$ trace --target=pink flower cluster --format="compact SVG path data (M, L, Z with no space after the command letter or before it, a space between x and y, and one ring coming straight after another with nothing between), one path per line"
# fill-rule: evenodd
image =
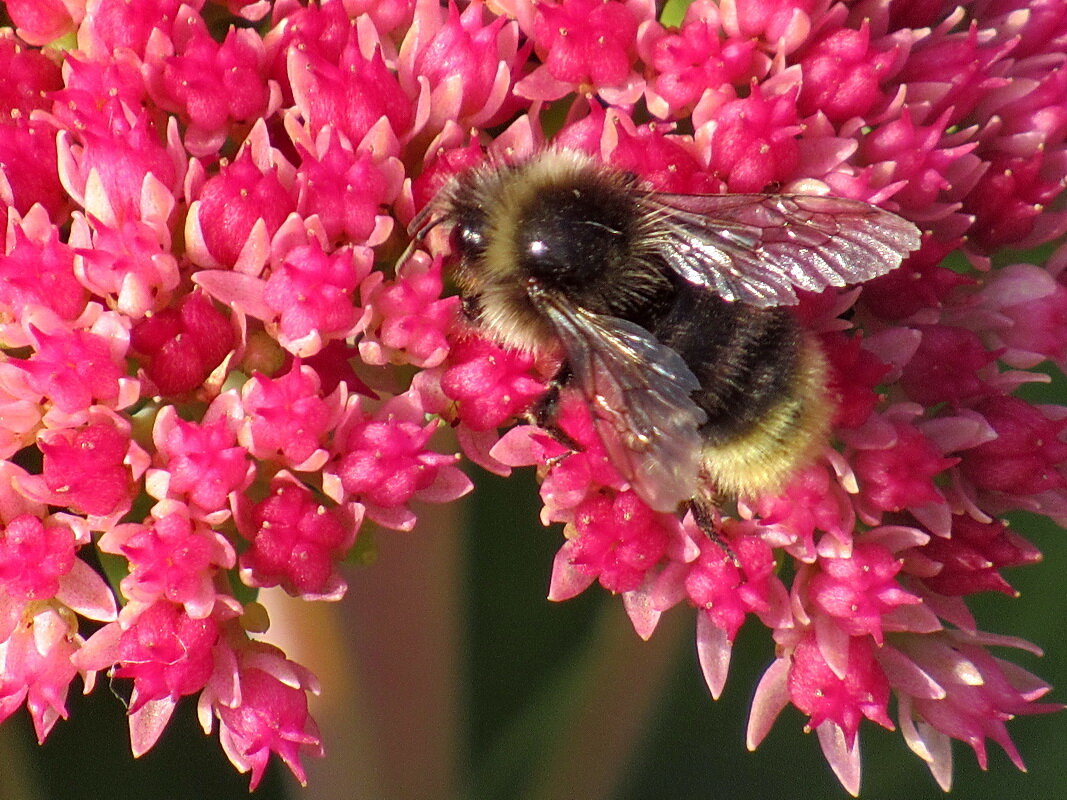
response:
M1042 266L993 260L1000 251L1062 242L1067 216L1061 209L1067 171L1067 14L1060 0L921 1L695 0L677 27L658 21L652 0L477 0L460 8L427 0L326 0L306 8L295 0L5 0L15 28L0 35L0 205L5 238L0 270L0 719L26 703L42 740L61 716L75 674L90 688L98 671L133 683L129 730L135 754L153 747L181 696L197 695L201 722L255 786L274 752L303 780L302 755L322 750L306 701L316 680L269 643L231 587L278 587L305 599L337 599L346 590L339 566L367 522L406 532L417 525L417 502L450 502L471 490L454 454L435 449L434 431L451 424L468 458L496 472L534 464L542 475L543 521L565 524L550 595L567 599L596 582L621 595L642 637L676 604L697 608L697 643L707 683L717 697L727 677L732 639L749 616L770 629L779 653L757 688L748 733L755 747L787 704L802 710L845 788L858 792L860 722L896 727L946 790L951 780L951 738L970 743L984 767L990 738L1022 766L1003 723L1012 716L1049 710L1042 681L990 654L990 646L1033 646L979 631L964 599L977 591L1013 592L1001 569L1037 560L1037 550L1001 519L1020 508L1067 523L1067 411L1014 396L1045 361L1067 366L1067 249ZM551 354L507 352L464 326L456 297L443 296L447 261L437 240L393 273L405 226L448 176L490 155L521 159L552 140L635 172L665 191L823 191L885 205L921 225L924 245L898 270L859 289L804 298L799 315L823 339L837 411L832 445L777 497L746 498L719 516L715 543L691 521L649 510L614 471L582 402L564 392L557 421L567 444L528 424L506 429L539 398L558 364ZM126 565L111 585L93 569L95 549ZM79 634L79 617L103 624L87 639ZM955 250L967 257L957 270L939 266ZM558 133L541 126L549 107Z

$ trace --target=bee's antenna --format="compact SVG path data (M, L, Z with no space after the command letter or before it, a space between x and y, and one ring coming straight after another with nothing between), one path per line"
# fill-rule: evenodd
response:
M447 219L446 214L433 219L434 212L438 210L438 204L432 201L424 206L409 224L406 230L409 237L408 244L395 263L394 274L398 274L403 266L432 229Z

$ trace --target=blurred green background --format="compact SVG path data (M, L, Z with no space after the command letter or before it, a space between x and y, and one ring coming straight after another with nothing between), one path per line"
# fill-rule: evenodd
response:
M417 712L409 739L402 729L398 747L370 733L370 748L392 752L372 754L327 735L327 759L306 759L313 772L308 789L300 789L275 763L253 796L259 800L461 798L520 798L640 800L752 797L797 798L847 798L823 759L814 735L803 735L801 714L788 708L759 750L749 754L744 745L747 711L754 685L773 655L768 635L753 622L742 628L724 698L715 703L708 696L694 655L692 613L681 608L668 615L650 643L643 643L629 630L619 602L595 586L577 599L556 605L543 599L560 532L537 525L536 488L527 474L505 480L482 474L458 533L443 533L444 551L431 551L452 586L441 606L448 619L436 620L416 601L406 624L404 602L389 619L394 631L453 629L452 653L441 653L446 688L424 676L401 686L389 675L390 665L372 658L359 669L367 691L384 693L372 706L384 719L392 703L433 706L432 693L453 692L454 723L428 733L449 741L445 751L458 766L449 777L419 741ZM123 709L104 681L90 697L70 696L71 720L59 722L46 745L37 747L24 711L0 728L0 800L203 799L248 797L247 781L224 760L216 737L204 737L195 721L193 704L187 703L154 750L135 762L129 755ZM1047 651L1043 659L1012 652L1010 657L1060 687L1048 699L1064 701L1067 682L1067 610L1061 574L1067 559L1067 539L1060 530L1031 519L1015 519L1016 525L1046 553L1042 564L1008 572L1021 597L981 596L973 605L983 629L1029 638ZM999 748L991 744L990 771L982 773L968 747L955 742L956 768L952 799L1067 797L1067 714L1019 718L1008 725L1030 772L1019 773ZM899 735L865 722L863 733L863 797L869 800L919 800L944 796ZM356 593L390 567L381 563L349 574ZM411 534L379 533L380 544L390 536L420 554L419 530ZM367 724L354 709L338 709L356 727ZM364 605L362 617L374 617L381 609ZM353 621L361 615L346 609L344 619ZM327 707L339 703L326 689ZM428 575L438 566L429 558Z

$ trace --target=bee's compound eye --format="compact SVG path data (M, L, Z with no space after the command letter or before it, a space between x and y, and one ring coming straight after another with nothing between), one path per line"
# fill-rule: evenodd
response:
M467 221L459 221L452 230L452 243L454 251L462 257L476 256L484 251L486 246L486 237L481 225Z

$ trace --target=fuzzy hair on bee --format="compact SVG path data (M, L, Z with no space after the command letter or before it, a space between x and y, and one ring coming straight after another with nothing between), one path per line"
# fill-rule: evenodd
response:
M454 277L469 314L488 336L509 347L536 351L558 347L565 360L555 384L562 390L575 389L585 398L610 459L638 495L657 511L675 511L684 503L713 504L722 498L775 492L827 442L834 406L828 395L826 361L813 334L801 329L788 307L797 303L797 290L815 291L866 281L896 268L921 239L917 227L896 215L864 202L827 196L791 194L682 195L657 192L634 175L617 170L576 151L551 148L524 162L475 166L452 179L408 228L415 243L438 224L449 226L457 260Z

